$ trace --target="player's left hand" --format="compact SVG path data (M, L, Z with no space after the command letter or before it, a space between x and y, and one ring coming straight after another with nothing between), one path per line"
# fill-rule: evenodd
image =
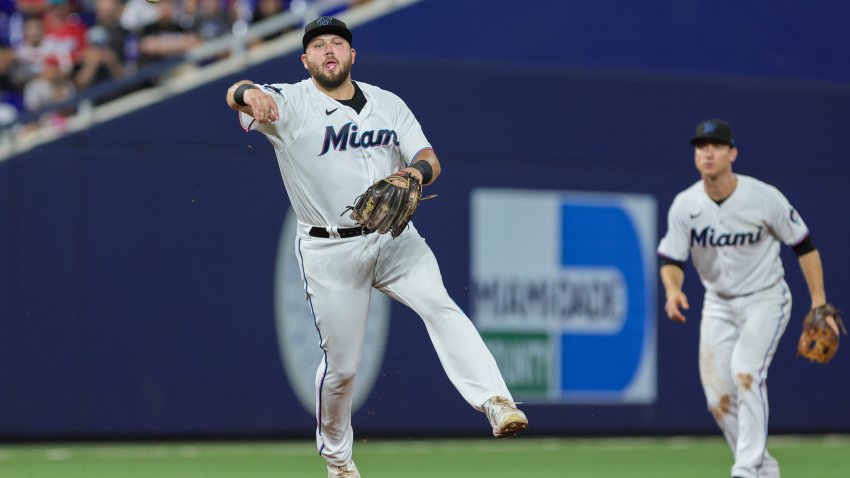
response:
M421 172L417 169L410 167L408 167L403 169L399 172L404 173L408 173L417 179L420 184L423 184L423 176Z
M350 217L358 224L381 234L391 232L392 236L396 237L403 232L416 210L421 199L422 188L420 180L407 168L374 183L362 194L357 198L354 205L348 208L351 212ZM418 170L414 172L421 177Z
M847 333L836 307L828 303L824 303L811 309L807 314L803 323L803 329L798 344L798 354L814 362L824 364L829 363L837 351L839 346L841 334Z
M827 324L833 331L837 336L839 333L839 328L836 322L835 316L830 315L825 319Z
M827 312L823 315L823 319L825 323L825 325L831 329L835 335L840 335L840 330L838 325L836 321L837 315L837 310L832 305L825 302L821 302L816 305L815 306L813 301L813 305L810 310L815 310L819 308L824 307Z

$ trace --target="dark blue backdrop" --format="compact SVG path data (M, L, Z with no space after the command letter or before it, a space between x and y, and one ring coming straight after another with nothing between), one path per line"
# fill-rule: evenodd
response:
M258 81L298 81L305 73L295 55L289 55L0 163L0 437L311 436L315 419L298 405L284 374L275 336L272 286L279 234L288 204L270 145L259 133L243 134L223 100L225 88L243 76ZM715 12L702 12L703 4L670 0L618 17L610 12L634 10L627 1L576 2L519 15L505 2L487 2L498 9L492 17L449 2L429 1L354 31L359 54L354 77L398 93L417 115L443 163L444 175L430 190L440 197L422 206L415 221L440 260L447 288L462 307L468 307L469 257L469 193L472 188L491 187L646 193L658 199L659 237L665 230L666 209L676 192L697 180L687 139L698 121L715 115L732 121L742 146L736 169L780 187L805 218L823 255L828 296L842 306L850 294L842 272L849 269L842 194L850 180L845 142L850 87L818 81L717 76L728 68L732 73L846 80L848 65L826 62L818 72L806 71L814 57L826 56L835 45L813 46L848 11L817 10L825 28L805 24L806 10L791 19L787 11L730 14L722 1ZM658 402L650 406L593 406L529 407L533 434L714 432L697 377L697 338L701 288L690 265L685 286L693 308L684 327L667 322L658 306ZM376 387L354 422L359 435L488 434L485 418L470 410L444 376L420 320L409 310L394 304L387 354ZM788 280L795 293L794 318L779 347L770 378L772 430L785 432L848 431L850 416L841 408L850 401L850 361L844 352L827 368L794 358L795 338L809 299L795 257L785 252ZM627 72L571 66L641 67ZM799 50L785 50L773 40L786 39ZM681 74L711 69L712 77ZM657 27L675 32L672 39Z

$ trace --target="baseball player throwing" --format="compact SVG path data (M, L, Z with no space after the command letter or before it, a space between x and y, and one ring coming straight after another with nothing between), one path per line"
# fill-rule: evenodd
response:
M668 214L668 230L657 249L661 260L660 276L666 292L665 312L674 321L685 323L683 311L689 308L688 299L682 291L684 262L691 256L705 290L700 330L699 370L709 409L727 440L734 457L732 476L741 478L780 477L779 464L766 450L768 413L767 371L790 316L791 297L780 258L780 242L790 246L797 255L808 287L813 307L826 303L821 259L803 220L782 193L774 187L751 177L733 173L732 166L738 154L731 126L721 120L708 120L699 124L693 139L695 165L702 179L675 196Z
M294 250L300 265L305 293L318 334L323 357L316 374L317 447L327 463L328 477L361 477L352 459L353 433L351 419L355 375L359 365L372 287L412 308L421 316L448 377L470 405L487 414L497 438L528 427L525 415L517 409L493 358L470 320L446 293L435 256L412 223L396 238L358 226L344 211L372 183L399 171L410 173L425 185L433 183L441 173L440 164L414 115L399 97L372 85L351 81L350 72L355 59L351 31L337 18L321 17L305 26L301 61L311 78L292 84L256 84L250 81L239 81L227 90L227 105L240 112L243 129L260 131L272 142L289 199L299 222Z

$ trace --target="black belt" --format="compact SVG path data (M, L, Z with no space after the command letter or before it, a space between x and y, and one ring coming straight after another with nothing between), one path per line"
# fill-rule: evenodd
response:
M375 231L362 226L355 227L338 229L336 234L341 238L346 238L370 234ZM335 237L324 228L318 227L312 227L309 232L310 236L324 238L328 238Z

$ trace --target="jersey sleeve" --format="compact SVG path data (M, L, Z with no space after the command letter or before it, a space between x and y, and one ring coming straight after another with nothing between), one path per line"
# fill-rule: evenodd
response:
M675 198L668 211L668 223L667 232L660 242L657 251L658 255L672 261L683 262L687 261L689 254L689 232L684 218L682 194Z
M292 142L296 134L298 117L294 100L295 92L288 89L288 85L276 84L257 85L264 93L273 97L278 107L279 119L273 123L261 124L248 114L239 112L239 120L245 132L255 130L264 134L277 148L282 149Z
M803 242L809 236L809 230L802 218L786 197L775 187L769 186L767 196L768 226L783 243L789 246L795 246Z
M421 126L405 103L400 98L395 97L397 102L396 121L395 129L398 135L400 151L406 164L410 163L419 151L432 147L423 133Z

